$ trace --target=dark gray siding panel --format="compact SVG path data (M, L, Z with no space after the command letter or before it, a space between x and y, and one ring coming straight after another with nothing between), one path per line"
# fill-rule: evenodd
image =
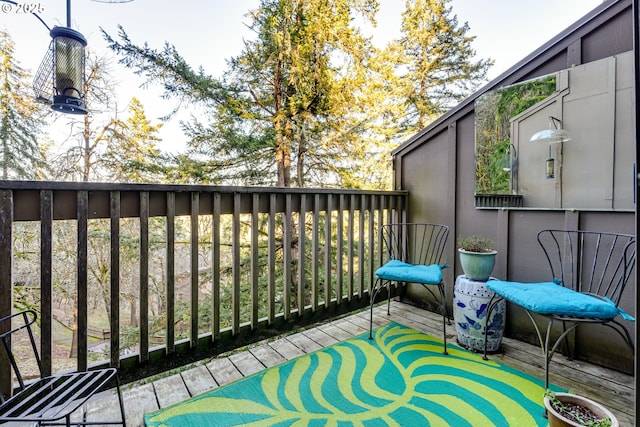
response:
M402 161L402 178L403 188L409 191L410 196L409 201L409 220L413 222L447 222L447 204L442 202L448 198L447 178L448 171L454 169L453 165L448 165L447 150L447 132L442 132L433 139L430 144L419 147L415 155L401 157ZM428 159L427 163L422 159Z
M635 233L635 211L604 211L536 209L476 209L474 201L475 175L475 129L473 109L474 100L486 91L570 67L574 64L589 62L631 50L633 38L631 0L606 1L593 12L539 49L527 56L522 52L525 59L407 141L394 151L395 177L395 189L407 189L410 193L409 212L410 220L442 222L451 227L450 245L447 249L447 260L452 268L446 270L448 302L450 306L454 278L461 273L454 240L458 235L481 234L494 239L499 252L494 271L494 277L525 281L548 280L546 273L548 268L536 241L537 231L547 228L586 229ZM577 352L580 358L628 372L633 372L634 356L624 345L621 339L606 328L587 325L576 334ZM529 319L520 308L508 305L506 335L537 344L537 338ZM633 277L623 297L623 308L630 313L635 313L636 284ZM424 304L424 293L410 287L407 297L419 304Z
M627 12L619 14L609 21L605 23L592 33L582 38L582 62L586 63L614 55L629 51L633 49L632 34L633 27L632 20L632 14Z

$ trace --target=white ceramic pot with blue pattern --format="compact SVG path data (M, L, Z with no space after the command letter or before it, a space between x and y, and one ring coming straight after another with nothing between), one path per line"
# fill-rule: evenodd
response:
M479 351L484 351L484 330L487 319L488 306L494 292L487 288L484 281L469 280L466 276L462 275L457 277L454 288L453 305L453 315L459 344L469 349ZM506 301L502 299L494 308L488 321L487 336L488 334L487 351L494 352L499 350L505 327Z

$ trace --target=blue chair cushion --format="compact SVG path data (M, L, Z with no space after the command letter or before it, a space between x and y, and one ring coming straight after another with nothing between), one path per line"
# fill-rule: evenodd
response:
M439 284L442 280L442 271L443 267L437 264L427 265L415 265L396 260L391 260L376 270L376 275L379 279L428 284Z
M552 282L528 283L513 282L496 280L486 281L486 286L502 297L519 305L532 312L543 314L547 314L608 320L615 318L619 314L626 314L610 300L605 300L586 294L580 293Z

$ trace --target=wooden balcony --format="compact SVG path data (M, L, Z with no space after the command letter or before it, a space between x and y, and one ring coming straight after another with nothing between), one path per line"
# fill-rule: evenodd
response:
M257 343L240 352L233 352L204 360L177 372L157 376L143 383L131 384L123 390L127 426L143 426L143 413L154 411L286 361L363 333L368 333L369 323L369 311L365 310L348 316L322 323L304 330ZM622 427L634 425L635 418L633 412L635 391L633 385L633 377L582 362L568 360L561 355L556 355L551 364L551 382L572 391L577 391L606 405L617 417ZM391 307L391 316L386 315L386 303L374 309L374 327L393 320L434 336L441 336L441 316L405 303L394 301ZM544 377L543 359L540 348L504 337L502 353L489 356L495 360L541 379ZM85 409L88 417L102 418L117 417L117 401L113 394L105 393L87 404ZM448 341L452 343L456 341L454 327L449 327L447 331Z
M40 345L45 368L50 372L68 369L82 370L95 366L117 366L123 381L128 425L142 425L143 414L247 375L368 330L368 312L361 311L369 302L369 288L383 256L378 230L383 223L407 219L407 192L384 192L310 189L21 182L3 182L0 186L0 318L14 310L14 305L29 305L40 313ZM612 408L624 425L632 425L635 390L632 376L555 356L551 369L551 381L570 390L581 390ZM438 336L440 316L406 304L394 303L391 318L376 308L375 325L393 320ZM541 378L543 374L539 349L505 337L503 354L493 356L499 361ZM61 353L55 337L58 320L57 307L64 298L72 302L63 307L69 312L75 312L75 352ZM85 410L93 417L116 408L108 391L89 403ZM0 359L0 391L6 395L12 387L7 364ZM97 316L100 298L106 301L106 317ZM447 337L455 343L455 330L450 326ZM249 350L241 352L235 350L249 345Z

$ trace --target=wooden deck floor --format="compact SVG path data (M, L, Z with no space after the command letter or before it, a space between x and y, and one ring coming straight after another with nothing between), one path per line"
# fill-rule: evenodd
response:
M368 310L296 333L258 344L245 350L207 361L161 377L151 378L145 383L130 384L123 387L127 427L143 426L143 414L159 409L272 366L368 331L369 323ZM552 382L569 390L591 397L608 406L618 418L621 426L633 426L635 421L634 410L635 391L633 377L578 361L569 361L560 355L555 355L550 368ZM386 316L386 304L374 308L374 327L393 320L437 337L441 336L441 317L413 306L393 301L391 308L391 316ZM544 376L540 348L506 338L503 341L503 353L490 356L495 360L540 378ZM113 414L112 419L117 413L117 402L113 393L105 391L99 398L89 402L86 409L88 419L105 419L106 413ZM456 343L454 326L448 326L447 333L449 342Z

